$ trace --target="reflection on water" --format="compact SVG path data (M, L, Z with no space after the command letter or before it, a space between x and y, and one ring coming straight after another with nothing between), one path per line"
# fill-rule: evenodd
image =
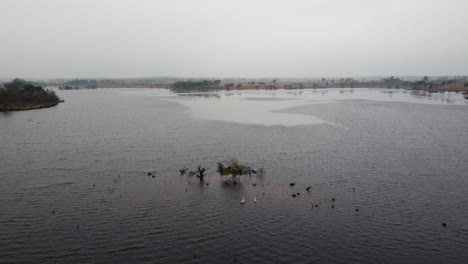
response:
M200 97L206 99L221 99L221 95L217 93L179 93L181 94L177 94L177 96L186 97L194 97L192 98Z
M463 100L462 94L454 92L433 92L425 91L413 90L409 93L413 96L420 99L426 99L435 102L450 104L467 104L466 100Z
M321 119L311 114L304 115L290 112L294 108L315 103L336 103L345 100L365 100L389 102L399 102L433 104L455 104L462 105L467 103L461 95L453 92L437 93L431 93L423 91L410 91L409 95L407 90L385 89L355 89L348 88L344 89L296 90L278 90L274 91L262 90L250 90L230 92L190 93L177 94L177 97L171 96L168 100L180 103L187 107L193 116L201 119L271 126L276 125L288 126L326 124L333 125L340 125L330 121Z
M227 122L233 122L247 124L255 124L271 126L276 125L291 126L300 125L321 124L326 122L314 116L297 114L283 113L280 111L285 109L303 105L305 103L300 100L291 100L291 98L285 98L277 97L273 98L257 97L248 95L253 97L248 97L243 93L239 95L226 95L221 93L216 95L210 94L203 96L198 95L192 96L186 94L182 96L184 100L168 99L180 103L189 108L192 115L197 118L211 120L215 120Z

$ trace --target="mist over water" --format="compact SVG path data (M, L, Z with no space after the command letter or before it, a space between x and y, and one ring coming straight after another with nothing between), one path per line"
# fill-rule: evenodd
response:
M0 201L0 260L7 263L231 263L235 258L244 263L465 263L468 256L468 185L466 174L468 167L468 119L466 102L460 94L419 94L398 90L347 89L288 91L236 91L201 94L175 94L163 89L99 89L95 90L57 91L67 102L53 108L0 114ZM265 168L264 176L242 176L239 185L227 184L216 172L216 163L234 158L255 168ZM178 174L181 167L195 168L199 163L210 168L203 184ZM243 207L239 203L243 196L247 200ZM155 177L146 176L150 171Z

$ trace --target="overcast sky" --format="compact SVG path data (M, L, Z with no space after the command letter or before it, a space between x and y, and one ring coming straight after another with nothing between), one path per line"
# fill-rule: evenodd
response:
M468 0L462 0L225 0L169 0L165 1L77 0L0 0L0 78L22 77L27 78L141 77L150 76L211 77L307 77L417 75L468 75Z

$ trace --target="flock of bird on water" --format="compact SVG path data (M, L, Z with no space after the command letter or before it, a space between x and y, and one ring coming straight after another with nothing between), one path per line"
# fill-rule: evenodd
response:
M244 195L243 197L240 201L240 205L244 205L246 201ZM153 173L149 172L146 174L154 179L156 177ZM296 192L298 193L293 193L291 196L294 198L300 195L300 192ZM295 181L288 184L290 187L294 187L296 185ZM308 192L310 192L312 187L310 186L309 186L304 189ZM253 198L253 202L257 204L257 200L255 195ZM440 224L445 228L448 225L444 222ZM197 253L192 256L195 260L196 259L198 258ZM232 262L239 262L238 258L234 258ZM51 214L55 215L56 211L50 211L49 214ZM336 202L336 198L332 198L332 203ZM312 204L312 207L318 207L318 204ZM355 208L355 212L359 212L359 208ZM257 183L253 183L252 186L256 187ZM80 226L76 226L76 229L79 230ZM353 192L355 192L355 187L353 187ZM334 204L332 204L331 208L334 208ZM97 185L93 184L93 188ZM207 186L210 183L206 183ZM186 189L187 193L188 189ZM227 183L227 182L228 181L224 182ZM265 193L262 194L265 195Z
M244 205L246 201L244 195L243 197L240 201L240 205ZM294 199L295 198L298 196L300 196L300 192L296 192L298 193L294 193L291 195ZM155 175L150 172L149 171L147 175L153 177L151 178L155 178ZM291 187L293 187L297 184L294 182L292 182L288 184ZM306 187L306 192L310 192L311 186ZM255 195L254 194L253 201L255 203L257 203L257 200ZM312 207L318 208L318 204L312 204ZM440 224L444 227L445 227L448 225L444 222ZM332 198L332 203L336 202L336 198ZM359 208L355 208L355 212L359 212ZM256 187L257 184L253 182L252 186ZM334 204L332 204L331 208L335 208ZM353 192L355 192L355 187L353 187ZM206 183L206 185L209 185L209 183ZM188 190L189 189L184 190L187 192ZM225 183L227 184L227 180ZM265 193L262 194L265 195Z
M298 193L294 193L293 192L292 197L296 198L294 197L300 196L300 192L296 192ZM240 202L241 205L245 204L245 195ZM306 189L307 192L310 192L311 186L308 186ZM257 203L257 200L255 195L252 202ZM288 185L292 187L296 184L293 182ZM332 198L332 202L335 202L336 200L336 198ZM255 187L256 185L256 183L251 184ZM319 207L317 206L319 205L315 204L315 207ZM355 190L355 188L353 188L353 193ZM359 209L356 209L354 210L359 211ZM332 208L334 208L334 205L332 205ZM314 208L314 205L312 205L313 206Z
M240 204L243 205L246 203L245 197L244 195L240 201ZM333 197L331 200L332 202L331 208L335 208L334 204L336 200L337 199ZM300 192L295 193L291 194L292 197L295 198L298 196L300 196ZM294 187L296 185L295 181L288 184L290 187ZM306 191L310 193L312 186L309 186L305 188ZM155 175L150 172L148 172L148 176L150 176L155 179ZM257 203L257 199L255 195L253 197L253 203ZM234 258L233 261L235 263L239 262L239 258ZM444 222L440 224L445 228L448 225ZM318 208L318 204L312 204L313 209L314 208ZM193 254L193 259L197 259L198 258L197 254ZM252 183L252 187L256 187L257 183ZM355 212L359 212L359 208L355 208ZM353 192L357 191L356 190L354 186L353 188ZM227 180L226 182L225 180L225 184L228 184ZM232 183L237 184L235 180L234 182ZM188 191L187 187L186 189L186 193ZM206 183L207 186L210 183ZM265 195L264 191L262 195Z
M246 201L244 195L243 197L240 201L240 205L244 205ZM300 192L296 192L298 193L293 193L291 196L294 198L298 196L300 196ZM157 177L153 174L154 173L149 172L148 171L147 175L153 178ZM292 182L288 184L290 187L294 187L296 183ZM311 186L306 187L306 192L310 192ZM253 198L253 202L256 203L257 203L257 199L255 195ZM312 204L312 207L318 208L318 204ZM447 225L444 221L441 225L444 227L448 226ZM332 198L332 203L336 202L336 198ZM55 214L55 211L50 211L49 214ZM359 208L355 208L355 212L359 212ZM256 183L251 184L255 187L256 185ZM353 187L353 192L355 192L355 187ZM334 204L333 203L331 207L332 208L334 208ZM79 229L79 226L76 226L76 229ZM206 183L206 185L209 185L209 183ZM93 187L95 187L95 184L93 184ZM187 192L188 190L189 189L184 190ZM265 195L265 193L262 194Z

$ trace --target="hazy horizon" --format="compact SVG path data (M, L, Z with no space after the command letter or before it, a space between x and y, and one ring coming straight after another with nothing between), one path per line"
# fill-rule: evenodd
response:
M192 77L180 76L146 76L124 77L89 77L85 76L81 77L61 77L57 78L53 77L31 77L19 76L3 78L0 78L0 82L8 82L18 78L28 81L57 81L80 80L153 80L159 80L157 79L166 80L214 80L218 79L224 81L230 81L234 80L245 81L254 81L277 80L280 82L303 81L316 81L325 78L329 80L336 80L350 78L356 80L379 80L385 78L394 77L403 80L418 80L427 77L432 80L443 78L467 78L468 75L427 75L401 76L390 75L386 76L340 76L318 77L231 77L223 77L201 76Z
M0 53L0 79L8 79L17 77L35 79L78 78L147 78L158 77L203 78L295 78L401 76L451 76L468 75L468 17L466 13L468 2L460 0L406 1L337 0L295 1L217 1L213 0L193 1L109 1L6 0L0 2L0 8L5 11L0 18L0 32L2 39Z

